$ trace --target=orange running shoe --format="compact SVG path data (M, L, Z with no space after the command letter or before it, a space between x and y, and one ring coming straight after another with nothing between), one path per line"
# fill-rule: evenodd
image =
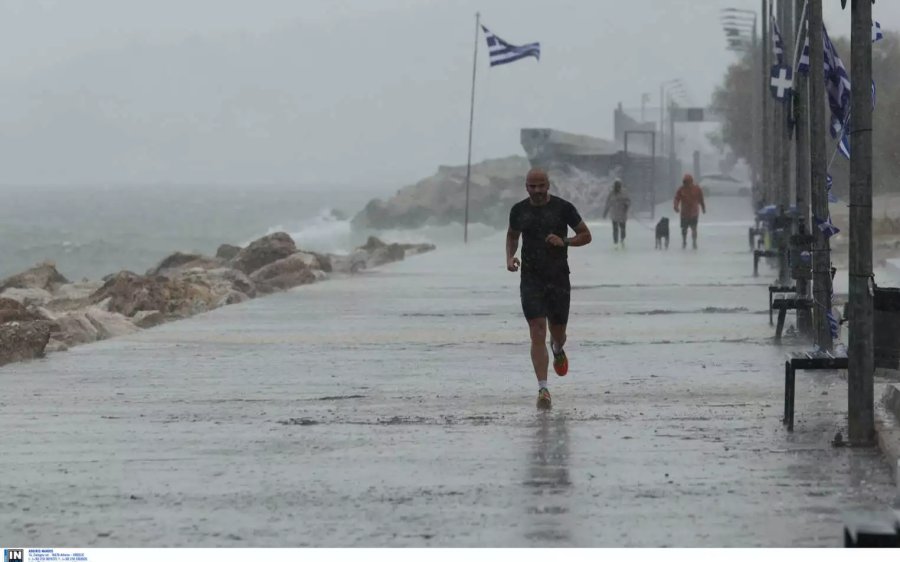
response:
M554 351L553 354L554 355L553 364L554 369L558 376L565 376L568 371L568 360L564 350L561 349L558 353Z
M540 410L551 410L551 397L548 389L543 388L539 390L539 394L537 400L537 408Z

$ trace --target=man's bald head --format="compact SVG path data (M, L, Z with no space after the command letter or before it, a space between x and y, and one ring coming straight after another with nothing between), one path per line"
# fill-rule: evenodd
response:
M542 182L548 184L549 184L549 180L548 175L545 171L539 168L532 168L528 173L526 177L526 184L538 183Z
M532 204L537 205L544 205L549 199L548 193L549 187L549 179L547 174L544 170L537 168L533 168L528 173L526 177L526 187Z

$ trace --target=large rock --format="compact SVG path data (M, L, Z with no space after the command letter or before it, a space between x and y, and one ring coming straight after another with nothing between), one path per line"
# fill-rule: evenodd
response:
M39 288L9 288L0 292L0 297L2 297L17 301L26 306L43 306L53 300L53 295L47 290Z
M229 262L229 266L239 270L248 275L258 269L294 254L297 250L295 243L289 235L283 232L278 232L261 238L251 243L248 247L243 249Z
M220 297L225 294L233 292L241 292L249 298L255 298L257 295L257 290L254 282L245 274L239 270L230 268L223 267L206 271L206 275L215 294Z
M359 273L366 269L369 255L365 250L358 249L351 253L346 255L330 255L329 260L332 267L332 271L336 273L349 274Z
M386 243L374 236L370 236L365 244L357 249L357 251L365 252L366 267L376 267L384 264L402 260L408 255L415 255L436 249L433 244L400 244L394 243L390 244Z
M198 268L205 269L212 269L221 267L223 260L209 257L198 254L191 254L179 252L175 252L161 261L157 266L147 272L147 276L154 276L161 275L169 277L185 270Z
M52 296L52 299L44 306L49 310L55 312L63 312L83 308L92 304L90 296L104 285L98 281L81 281L83 282L72 283L60 286Z
M12 362L42 357L50 338L51 323L43 320L21 322L7 322L0 325L0 366Z
M426 224L444 225L453 222L463 222L465 212L466 166L441 166L435 175L403 188L388 201L372 200L352 221L354 229L374 229L417 228ZM473 165L470 181L470 221L499 226L503 226L507 220L510 206L525 197L524 179L530 166L528 160L519 156L513 156L505 158L489 160Z
M237 256L242 249L240 246L236 246L228 244L221 244L218 248L216 254L216 258L224 260L230 260Z
M21 322L32 321L42 319L39 315L28 310L25 305L16 300L0 297L0 324L8 322Z
M67 279L57 271L55 265L51 262L45 262L20 273L12 276L0 282L0 294L9 288L26 289L40 289L51 293L58 287L63 284L70 283Z
M259 269L251 274L250 278L256 285L261 292L269 293L279 290L285 290L297 286L316 282L316 276L311 267L307 256L298 252Z
M84 309L66 312L56 316L53 320L54 325L52 335L53 340L64 344L68 347L102 340L129 334L139 331L138 327L129 319L121 314L107 311L95 306Z
M157 310L168 316L186 317L215 308L216 299L209 286L202 283L192 283L179 279L170 279L162 276L152 277L141 276L127 271L122 271L107 280L105 284L90 297L91 303L96 304L106 301L106 308L111 312L119 313L129 317L140 311Z

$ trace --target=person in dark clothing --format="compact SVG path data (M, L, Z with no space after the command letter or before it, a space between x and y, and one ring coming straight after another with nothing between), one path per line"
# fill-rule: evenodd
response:
M570 302L570 288L567 250L569 246L578 247L591 243L591 233L574 206L570 202L549 194L549 177L542 169L531 169L526 178L526 187L529 197L513 206L510 212L509 225L506 241L506 256L507 268L511 273L521 269L520 293L522 308L530 329L532 362L539 386L538 409L549 409L551 404L547 381L549 357L546 345L546 336L549 322L554 369L560 377L568 373L568 360L563 348L565 344ZM521 235L522 239L521 261L515 257ZM575 237L567 237L569 227L575 231Z

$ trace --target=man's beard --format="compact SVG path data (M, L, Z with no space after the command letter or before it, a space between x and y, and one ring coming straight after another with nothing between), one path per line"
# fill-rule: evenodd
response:
M548 199L548 194L531 194L530 197L532 202L538 204L546 202Z

